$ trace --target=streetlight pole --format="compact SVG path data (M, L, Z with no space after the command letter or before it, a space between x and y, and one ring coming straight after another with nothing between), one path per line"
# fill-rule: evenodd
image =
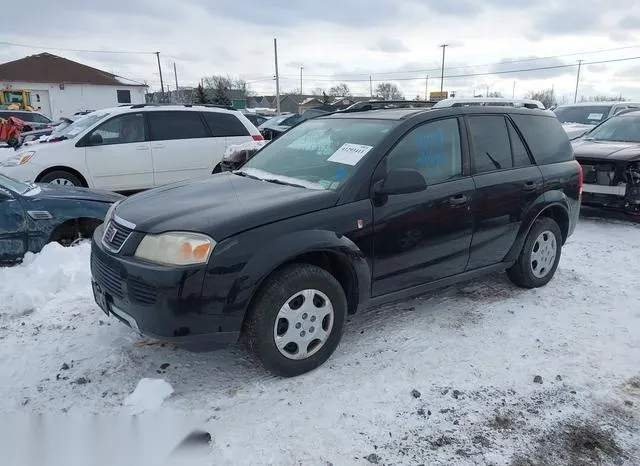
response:
M301 66L300 69L300 96L304 95L303 94L303 66Z
M276 112L279 116L281 112L280 102L280 98L279 77L278 65L277 46L277 40L278 39L274 38L274 48L275 70L276 92Z
M578 60L578 66L576 82L574 97L574 103L578 102L577 101L578 90L580 77L581 65L583 60Z
M443 92L444 69L445 65L445 55L446 47L449 45L445 43L446 44L441 44L440 46L442 49L442 57L441 76L441 81L440 92Z

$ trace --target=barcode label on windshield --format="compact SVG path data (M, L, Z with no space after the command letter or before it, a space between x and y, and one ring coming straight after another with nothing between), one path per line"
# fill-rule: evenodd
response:
M348 143L345 143L328 158L327 161L354 166L372 149L372 146Z

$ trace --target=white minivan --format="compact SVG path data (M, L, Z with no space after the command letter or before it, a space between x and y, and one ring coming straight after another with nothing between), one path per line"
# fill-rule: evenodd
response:
M56 135L56 139L28 146L0 162L0 172L17 179L26 181L90 187L122 192L132 192L207 175L219 171L219 164L228 146L263 139L257 128L240 112L236 110L203 105L160 105L138 104L99 110L83 116Z

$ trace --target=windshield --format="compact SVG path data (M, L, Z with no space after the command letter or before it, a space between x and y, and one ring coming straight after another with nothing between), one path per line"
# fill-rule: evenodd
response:
M32 186L28 184L19 181L2 174L0 174L0 186L11 191L15 193L22 194L30 190Z
M79 118L71 124L67 126L55 134L55 138L73 139L88 128L109 115L109 113L90 113Z
M612 106L593 105L595 106L571 106L559 107L554 110L554 112L561 123L575 123L589 125L595 125L606 119L611 110Z
M268 144L235 173L252 176L262 179L273 179L314 189L325 189L338 190L350 177L358 164L372 148L374 148L395 125L394 121L327 118L310 120L290 130Z
M603 123L599 126L595 128L585 136L585 139L591 140L604 141L636 142L640 142L640 115L636 116L621 116L613 117Z
M298 115L296 114L284 114L286 115L281 115L274 117L271 118L264 122L263 122L261 126L268 127L278 126L279 125L286 120L290 118L295 117Z

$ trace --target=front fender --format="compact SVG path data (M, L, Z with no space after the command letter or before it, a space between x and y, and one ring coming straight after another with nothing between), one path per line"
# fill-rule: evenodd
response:
M280 266L302 255L315 252L328 252L339 258L341 262L347 266L357 288L355 297L358 303L362 303L369 299L371 286L371 273L364 254L348 237L324 230L303 230L290 233L265 241L265 237L257 232L249 232L248 237L232 238L224 241L215 248L219 251L219 257L215 257L210 273L217 275L216 269L225 268L219 272L224 274L233 261L228 260L233 256L237 258L248 251L237 250L247 244L253 252L233 279L228 290L223 312L227 317L236 314L241 320L255 293L267 277Z

